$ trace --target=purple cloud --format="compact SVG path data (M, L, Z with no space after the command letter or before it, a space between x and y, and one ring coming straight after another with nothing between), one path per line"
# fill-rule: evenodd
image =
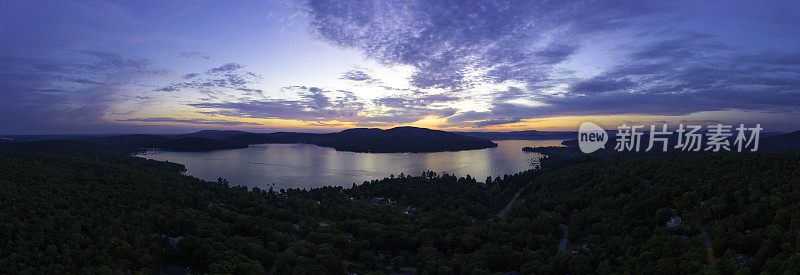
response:
M341 79L349 80L354 81L368 81L372 80L372 76L371 78L366 72L359 70L349 70L342 75Z
M218 120L198 119L181 119L165 117L152 117L150 118L142 118L122 119L117 121L132 122L150 122L161 123L165 122L174 123L183 123L203 125L220 125L229 126L252 125L262 125L258 123L243 122L235 121Z

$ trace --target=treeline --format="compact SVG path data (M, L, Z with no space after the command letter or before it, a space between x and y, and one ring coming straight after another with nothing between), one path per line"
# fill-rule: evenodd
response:
M109 273L120 270L129 272L156 273L170 266L189 267L193 272L230 273L262 273L273 270L279 273L340 273L345 270L361 272L372 270L385 271L422 268L452 270L449 259L437 251L442 249L469 253L480 247L490 229L486 222L515 191L501 177L486 184L471 178L460 178L428 172L418 176L405 176L364 183L353 189L328 187L309 190L266 190L229 187L228 181L208 182L176 173L184 169L181 165L101 152L67 153L32 153L2 150L0 156L0 206L0 270L15 273ZM394 185L409 187L405 192ZM462 236L470 236L469 242L462 240Z
M209 182L179 174L183 166L99 151L50 153L0 150L0 231L0 271L6 273L157 273L168 268L190 268L193 273L310 273L317 274L414 272L443 274L508 272L535 273L743 273L800 271L800 218L792 214L800 211L800 154L730 154L699 156L664 156L623 159L584 157L549 163L544 169L482 180L428 172L413 176L399 175L362 183L351 188L327 187L304 190L266 190L230 185L225 179ZM505 217L497 216L518 190L524 190ZM673 214L682 218L682 224L669 228L665 223ZM558 249L565 229L569 232L565 249Z
M525 219L546 213L556 216L569 230L568 253L560 253L527 271L541 273L671 273L779 273L800 271L800 216L791 214L800 210L800 154L773 153L743 154L730 153L701 156L660 156L635 158L573 159L571 164L542 173L526 191L526 201L509 214L512 219ZM680 225L669 228L666 224L673 214L681 218Z

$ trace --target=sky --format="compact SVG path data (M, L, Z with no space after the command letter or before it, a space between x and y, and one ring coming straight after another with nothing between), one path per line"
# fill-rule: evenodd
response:
M443 1L425 0L379 1L316 0L308 1L177 1L0 1L0 134L64 134L181 133L203 129L238 130L258 132L287 131L327 132L356 127L387 128L404 125L459 131L574 130L584 121L592 121L610 130L624 124L731 124L762 125L766 132L800 130L800 1Z

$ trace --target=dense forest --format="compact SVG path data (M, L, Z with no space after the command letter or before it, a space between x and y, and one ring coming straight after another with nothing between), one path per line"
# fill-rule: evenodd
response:
M543 169L495 178L479 179L426 172L416 175L395 175L346 188L328 187L305 190L264 190L230 185L224 178L211 183L181 174L183 165L142 159L122 154L93 150L54 150L40 143L41 150L0 150L0 249L0 270L4 273L155 273L166 270L219 273L338 274L348 271L363 274L385 274L396 272L435 274L507 272L564 274L609 273L713 273L800 272L800 211L800 154L773 153L617 158L584 157L547 159Z

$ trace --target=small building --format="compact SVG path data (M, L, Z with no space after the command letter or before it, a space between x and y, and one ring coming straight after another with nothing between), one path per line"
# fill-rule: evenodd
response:
M680 216L677 215L677 211L675 209L669 208L661 208L666 210L668 209L670 213L670 217L668 221L666 222L666 226L670 228L680 226L682 221Z
M168 237L170 245L174 248L176 248L177 243L183 239L185 238L183 236L180 236L176 237Z
M741 266L744 266L749 259L749 257L745 254L735 254L735 258L739 261Z
M761 229L759 228L750 228L752 229L747 229L743 232L745 232L745 234L749 234L758 232Z
M213 199L209 201L209 207L216 205L219 206L225 206L226 204L223 200L219 199Z
M672 227L676 227L681 225L681 217L676 215L674 215L666 222L666 226L672 228Z

